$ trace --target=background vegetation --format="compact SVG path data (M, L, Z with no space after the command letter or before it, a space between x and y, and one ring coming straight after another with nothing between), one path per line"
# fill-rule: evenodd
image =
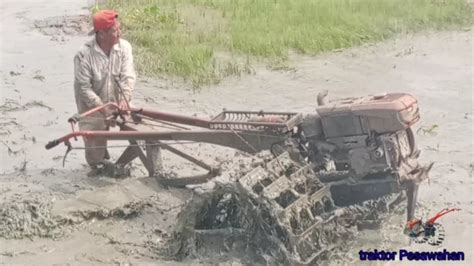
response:
M471 24L472 8L463 0L110 0L102 5L97 5L93 8L113 8L119 12L124 36L133 44L137 70L143 75L152 76L163 74L182 77L192 81L195 86L215 83L225 76L252 72L252 62L263 61L274 69L288 68L289 50L308 55L359 45L364 43L381 41L398 33L412 32L429 29L439 30L450 28L459 28Z

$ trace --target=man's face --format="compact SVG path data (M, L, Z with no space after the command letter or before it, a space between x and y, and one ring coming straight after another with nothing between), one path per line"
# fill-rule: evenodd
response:
M120 23L119 21L116 21L114 26L111 28L102 32L101 36L102 42L112 45L114 45L118 43L121 36Z

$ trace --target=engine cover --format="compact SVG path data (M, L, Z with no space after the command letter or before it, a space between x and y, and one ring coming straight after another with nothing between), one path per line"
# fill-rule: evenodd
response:
M334 101L327 105L317 108L317 113L319 114L326 139L345 136L351 136L366 135L374 133L380 134L394 132L407 129L420 119L417 101L411 94L394 93L375 96L345 99Z

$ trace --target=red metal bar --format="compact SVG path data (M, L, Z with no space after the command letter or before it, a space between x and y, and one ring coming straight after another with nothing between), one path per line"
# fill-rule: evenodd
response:
M190 138L191 139L196 136L203 135L207 135L211 132L217 132L215 131L183 131L161 132L155 132L151 131L147 132L133 131L77 131L66 135L58 139L51 141L46 145L46 149L50 149L72 138L83 137L104 138L108 140L144 140L148 139L159 140L181 140ZM223 134L233 135L236 134L231 131L220 130L222 131L218 131Z
M453 208L451 209L445 208L439 212L433 217L427 221L427 224L431 224L430 225L434 224L434 222L442 216L450 212L461 210L457 208Z
M135 108L132 107L131 110L124 110L119 108L116 103L109 103L95 108L81 114L76 115L70 119L74 122L80 121L81 117L85 117L101 110L109 106L115 107L119 112L128 111L153 119L176 123L202 127L211 130L199 131L190 130L182 131L170 131L164 132L148 131L144 132L138 131L122 131L118 132L108 131L76 131L46 144L46 149L50 149L72 138L82 137L99 138L103 138L109 140L188 140L208 143L230 147L242 150L250 153L255 152L255 149L249 149L254 145L266 147L272 143L281 140L280 134L273 135L269 132L265 132L265 139L258 135L241 132L238 135L232 127L225 126L226 122L214 121L169 113L161 112L149 109ZM285 125L280 123L237 122L237 125L242 123L251 126L256 126L275 127ZM212 126L222 125L223 129L219 129ZM245 138L250 138L253 144L249 145L249 140ZM242 134L248 134L243 138ZM236 122L228 121L231 124Z
M192 117L157 111L149 109L139 108L131 108L131 111L152 118L165 121L194 126L206 128L210 128L210 122L209 120Z
M102 110L106 108L107 107L112 106L116 108L118 110L120 110L120 108L117 104L113 102L110 102L103 105L97 107L85 112L80 114L81 119L82 118L85 117Z
M113 102L110 102L103 105L96 107L85 112L80 114L76 114L72 117L68 119L68 122L72 124L76 123L82 119L83 118L89 116L94 113L101 111L110 106L114 107L119 111L121 110L117 104Z
M423 223L420 221L422 220L416 219L412 220L407 222L407 227L411 230L413 229L415 225Z
M258 126L262 126L274 128L278 128L286 125L285 123L265 122L250 122L228 121L212 121L212 120L193 117L158 111L150 109L132 107L130 111L141 115L147 117L158 120L181 124L189 125L198 127L207 128L217 127L220 125L226 125L230 124L241 125ZM115 107L118 111L128 111L120 108L116 103L111 102L92 109L86 112L76 115L80 119L102 110L107 107L111 106ZM283 113L287 115L289 113Z
M162 112L149 109L139 108L133 108L133 107L129 109L132 112L155 119L160 120L177 123L189 125L206 128L209 128L209 120L186 116L169 113ZM76 122L82 118L89 116L94 113L101 111L110 106L114 107L120 112L126 112L129 110L124 110L120 108L115 102L110 102L103 105L99 106L80 114L76 115L68 120L70 122Z

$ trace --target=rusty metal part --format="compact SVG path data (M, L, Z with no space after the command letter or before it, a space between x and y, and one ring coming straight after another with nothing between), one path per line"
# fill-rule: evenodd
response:
M102 138L109 140L159 140L163 141L172 140L185 140L209 143L233 148L252 153L256 152L244 142L243 143L242 138L258 150L268 150L273 143L281 141L286 138L283 136L267 134L257 134L250 132L242 132L237 135L232 130L202 130L200 131L179 131L157 132L151 132L123 131L118 132L104 131L78 131L69 134L61 138L51 141L46 145L46 149L50 149L65 141L75 137Z
M177 260L190 254L194 256L213 257L209 252L215 249L222 255L223 250L229 253L240 252L254 264L287 265L316 265L322 260L327 258L335 247L342 245L351 235L351 227L370 223L375 225L380 213L386 212L400 202L400 197L396 195L378 201L338 208L333 203L328 185L321 183L309 165L292 160L287 151L277 157L241 176L236 183L224 185L196 200L183 211L181 220L176 228L175 237L170 245L177 248L171 251ZM232 247L226 250L219 247L213 247L213 243L225 243Z

